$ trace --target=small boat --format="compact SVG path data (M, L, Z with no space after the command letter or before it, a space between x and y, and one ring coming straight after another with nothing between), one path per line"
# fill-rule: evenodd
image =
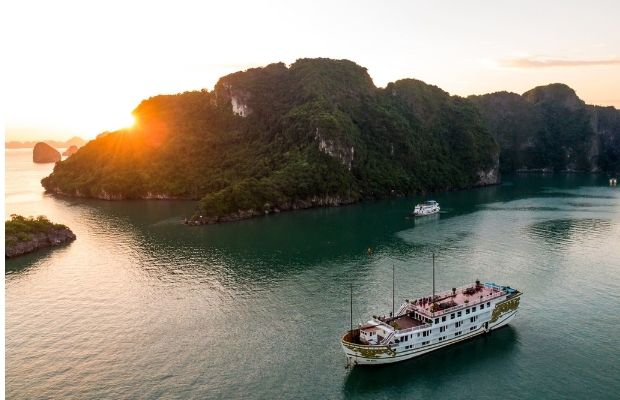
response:
M412 214L417 217L420 216L424 216L439 213L440 207L437 202L433 200L430 200L416 205Z

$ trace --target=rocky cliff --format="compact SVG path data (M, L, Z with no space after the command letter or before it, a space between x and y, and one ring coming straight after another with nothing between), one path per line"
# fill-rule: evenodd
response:
M604 171L615 172L620 170L620 112L612 107L602 107L586 105L569 86L560 83L537 87L520 95L513 93L501 92L468 98L478 105L487 125L500 146L500 164L502 171L508 172L521 171L581 171L593 172Z
M29 240L23 241L18 241L16 236L8 236L7 238L11 244L6 245L5 252L5 257L10 258L35 251L36 250L44 248L57 246L65 244L76 239L76 235L67 228L57 228L45 233L34 233Z

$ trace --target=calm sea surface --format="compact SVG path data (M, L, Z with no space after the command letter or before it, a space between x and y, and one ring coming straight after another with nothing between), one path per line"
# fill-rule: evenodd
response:
M616 399L620 390L620 188L608 188L606 177L590 175L504 177L502 186L434 195L442 207L441 215L415 221L404 217L421 198L398 199L331 209L308 210L218 226L186 227L179 222L194 209L192 202L136 201L113 202L56 198L44 195L38 180L50 173L53 165L33 165L30 150L6 150L6 214L44 215L71 227L79 239L65 247L6 261L6 396L11 399L196 398L234 398L499 399ZM383 367L346 369L338 338L349 327L349 284L354 286L354 322L391 310L392 264L396 271L396 301L431 293L431 252L437 253L437 287L443 291L478 279L507 284L524 291L519 314L509 327L420 358Z

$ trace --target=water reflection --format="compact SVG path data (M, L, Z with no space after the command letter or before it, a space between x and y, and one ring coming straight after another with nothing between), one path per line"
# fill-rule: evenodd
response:
M72 242L59 247L54 247L44 248L38 251L20 256L15 258L5 259L5 271L7 275L16 274L29 273L43 265L45 265L54 257L59 255L58 253L68 252Z
M490 334L477 337L462 343L458 344L409 360L394 364L390 364L368 367L355 366L347 376L343 390L346 398L357 398L361 395L372 397L383 398L385 394L406 388L414 393L424 390L427 394L419 397L428 397L428 391L447 383L456 376L461 375L472 369L479 369L483 364L485 369L492 369L495 364L500 361L509 361L514 352L519 339L517 331L512 326L506 326ZM475 391L485 391L485 387L479 387ZM488 390L493 390L491 381Z

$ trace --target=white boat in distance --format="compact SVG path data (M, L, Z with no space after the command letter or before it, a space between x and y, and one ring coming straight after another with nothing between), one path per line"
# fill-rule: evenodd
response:
M424 216L439 213L440 207L437 202L433 200L430 200L416 205L412 214L415 216Z

